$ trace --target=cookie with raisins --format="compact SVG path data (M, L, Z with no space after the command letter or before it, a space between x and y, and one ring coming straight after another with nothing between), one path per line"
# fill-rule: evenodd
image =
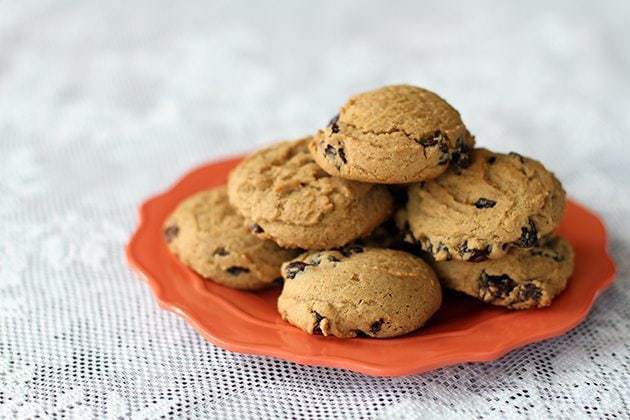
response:
M284 282L283 290L278 300L278 309L283 319L310 334L320 334L326 336L349 337L364 336L382 338L404 335L421 327L441 306L441 287L433 270L421 259L405 252L394 250L350 245L333 250L306 253L282 266Z
M229 204L225 186L214 189L200 192L184 200L173 212L164 224L163 234L169 248L181 261L203 277L232 288L250 290L262 289L275 284L280 277L280 267L282 263L295 257L299 251L283 249L272 241L259 238L254 234L257 228L249 223Z

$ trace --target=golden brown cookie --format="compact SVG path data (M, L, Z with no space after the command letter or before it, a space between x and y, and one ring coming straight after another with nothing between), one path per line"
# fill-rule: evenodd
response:
M310 138L297 141L280 143L254 153L243 161L232 173L228 182L229 201L248 219L255 223L257 236L272 239L282 246L290 248L325 249L344 245L357 238L366 235L390 215L392 208L392 197L384 186L366 184L330 176L315 163L306 145Z
M203 277L232 288L252 290L266 288L280 278L280 267L282 263L296 256L296 251L283 249L271 241L261 239L252 234L246 225L246 221L229 205L225 186L214 189L200 192L184 200L164 223L164 236L171 251L178 256L181 261Z
M429 266L420 259L404 252L377 248L366 248L354 245L335 250L306 253L292 261L283 264L282 271L285 283L278 301L278 309L284 319L310 334L333 335L339 337L367 336L381 338L403 335L419 328L437 311L441 303L441 289L436 276Z
M434 267L444 285L449 288L468 294L485 302L514 309L525 309L550 305L554 297L564 290L573 271L574 263L574 253L569 242L562 238L556 236L548 238L538 246L530 249L513 249L503 258L475 263L454 260L434 263Z
M332 175L365 182L389 184L408 183L434 178L445 171L449 162L466 166L468 150L474 146L474 139L464 125L458 112L444 100L433 92L417 87L406 85L392 85L352 96L342 107L338 115L331 120L327 127L317 133L309 147L317 163Z
M409 187L406 211L397 213L397 220L400 226L408 229L407 239L417 244L439 261L454 259L477 261L500 258L512 247L530 248L537 245L539 238L548 235L557 227L562 218L565 204L565 193L559 181L537 161L512 153L507 155L491 152L485 149L475 149L471 156L471 165L465 169L453 167L437 179L415 184Z

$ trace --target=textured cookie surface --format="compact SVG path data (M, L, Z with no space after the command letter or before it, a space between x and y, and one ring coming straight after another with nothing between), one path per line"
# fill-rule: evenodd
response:
M425 89L407 85L394 85L359 94L350 98L328 125L317 133L310 145L311 152L319 165L332 175L360 181L386 184L407 183L433 178L444 172L450 162L464 166L467 162L467 152L474 144L474 140L464 125L458 112L438 95Z
M565 193L559 181L538 162L515 154L497 154L484 149L475 149L471 155L471 165L465 169L453 167L437 179L409 186L407 209L397 215L398 224L408 229L407 239L417 244L439 261L452 259L479 261L489 258L500 258L513 246L528 248L535 246L540 238L550 233L558 226L564 211Z
M333 335L339 337L352 337L366 335L372 337L391 337L405 334L422 326L437 310L441 303L441 289L436 276L429 266L420 259L404 252L353 245L336 250L306 253L294 260L283 264L282 271L285 283L278 301L278 309L284 320L311 334Z
M574 261L574 254L570 244L565 239L555 236L547 239L537 247L529 249L513 249L504 258L475 263L454 260L434 263L434 267L444 285L449 288L468 294L485 302L515 309L522 309L548 306L554 297L564 289L573 271Z
M384 186L361 183L330 176L316 164L308 150L309 138L297 141L280 143L257 152L247 158L232 172L228 184L230 202L248 219L257 225L256 233L262 237L272 239L282 246L292 248L325 249L344 245L357 238L367 234L390 215L392 208L392 197Z
M164 236L169 248L185 264L202 276L229 287L252 290L268 287L280 278L280 267L282 263L296 256L296 251L283 249L273 242L261 239L252 234L245 221L229 204L225 186L198 193L183 201L165 222L164 229Z

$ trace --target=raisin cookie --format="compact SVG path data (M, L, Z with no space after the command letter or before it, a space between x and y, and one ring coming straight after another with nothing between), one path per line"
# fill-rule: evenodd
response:
M310 149L317 163L332 175L365 182L389 184L409 183L434 178L445 171L449 162L465 166L468 150L474 146L474 139L464 125L457 110L433 92L417 87L406 85L393 85L359 94L350 98L325 128L317 133L310 145Z
M496 153L483 149L475 149L471 155L471 165L465 169L453 167L437 179L415 184L409 187L406 211L397 213L397 220L401 228L407 229L407 240L416 243L438 261L453 259L476 261L500 258L512 247L530 248L537 245L539 239L550 233L558 226L563 214L565 203L565 193L559 181L537 161L512 153L507 155Z
M546 239L540 246L529 249L513 249L504 258L476 263L453 260L435 263L434 268L445 286L477 298L485 302L514 309L523 309L548 306L554 297L564 289L573 271L574 254L570 244L563 238L555 236Z
M308 333L346 337L367 336L381 338L403 335L421 327L440 307L442 297L440 284L431 268L420 259L404 252L389 249L369 248L353 245L334 250L307 253L282 265L282 274L285 280L283 290L278 301L278 309L283 319Z
M229 205L225 186L198 193L184 200L167 219L164 226L164 236L169 248L185 264L204 277L226 286L238 289L252 290L265 288L280 280L280 267L282 263L297 256L297 251L283 249L273 242L261 239L252 234L244 219Z
M392 197L386 187L361 183L331 176L317 165L308 150L307 144L310 138L280 143L254 153L235 168L228 181L229 202L256 225L254 232L260 237L272 239L282 246L289 248L326 249L344 245L369 233L389 216L392 210Z

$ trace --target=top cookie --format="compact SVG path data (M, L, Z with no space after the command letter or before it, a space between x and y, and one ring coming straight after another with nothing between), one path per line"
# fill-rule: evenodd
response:
M362 93L350 98L341 109L339 114L332 119L327 127L317 133L310 145L310 150L318 164L332 175L360 181L385 184L408 183L434 178L445 171L449 162L466 166L468 150L474 146L474 139L464 125L457 110L433 92L417 87L406 85L393 85Z
M272 241L260 239L251 233L244 220L228 202L226 188L220 187L196 193L180 203L164 224L164 236L169 248L185 264L204 277L226 286L238 289L255 290L271 286L280 276L280 264L296 256L296 251L283 249Z
M367 234L389 216L392 210L392 198L386 187L356 182L330 176L316 164L308 150L307 143L311 137L297 141L280 143L254 153L235 168L228 181L229 201L247 218L256 224L254 232L262 237L272 239L282 246L290 248L323 249L338 247Z
M437 261L456 259L474 261L500 258L513 246L528 248L537 245L538 239L552 232L559 224L563 214L565 202L565 193L559 181L537 161L512 153L507 155L496 153L483 149L475 149L471 156L471 164L467 169L452 168L437 179L412 185L408 191L407 209L397 215L398 223L403 226L408 222L408 239L419 244L422 249L432 254Z

